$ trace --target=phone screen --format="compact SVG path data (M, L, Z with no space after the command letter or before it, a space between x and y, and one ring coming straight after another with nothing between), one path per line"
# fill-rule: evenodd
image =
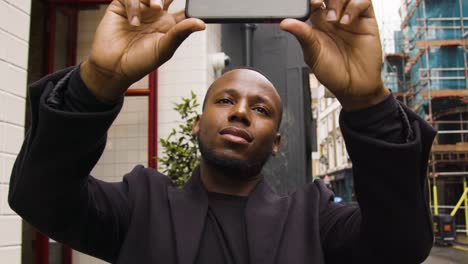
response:
M253 21L257 22L272 21L278 21L287 18L294 18L304 20L308 18L310 10L310 0L234 0L187 0L186 5L186 13L187 17L192 17L199 18L207 22L248 22Z

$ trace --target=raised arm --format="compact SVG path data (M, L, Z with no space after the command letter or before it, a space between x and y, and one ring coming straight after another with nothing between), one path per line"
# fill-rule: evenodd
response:
M326 189L322 189L324 194L321 201L323 207L320 218L324 250L329 263L342 263L349 260L361 263L367 263L378 260L379 263L421 263L429 253L433 242L432 223L429 205L426 173L429 150L435 134L433 129L416 115L398 102L391 94L382 102L370 108L353 112L341 112L340 125L353 166L354 182L359 209L333 203L333 194Z
M97 30L94 40L91 54L81 66L59 72L46 77L30 87L30 100L32 115L32 123L15 164L12 174L9 195L9 202L12 209L43 233L78 250L111 262L115 260L122 242L131 216L131 202L132 182L142 167L138 167L121 183L105 183L88 175L102 154L106 141L106 132L118 114L122 105L122 96L129 85L154 70L170 58L182 41L193 32L205 28L202 21L191 19L186 20L181 12L172 15L167 12L170 0L162 7L155 1L114 0L109 6ZM82 103L79 97L86 97L88 105Z
M283 21L280 27L296 36L303 48L305 60L321 82L333 93L343 106L340 124L353 165L356 193L360 209L334 204L332 200L333 194L318 184L322 194L321 209L321 232L325 254L329 263L420 263L427 256L432 245L432 227L428 205L426 170L428 157L434 134L433 129L415 114L395 100L384 86L381 78L382 52L378 28L371 0L312 0L311 26L300 21L289 19ZM323 8L324 1L327 7Z

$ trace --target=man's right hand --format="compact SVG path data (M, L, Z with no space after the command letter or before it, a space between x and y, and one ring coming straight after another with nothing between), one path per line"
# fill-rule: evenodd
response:
M188 36L194 32L206 29L203 21L196 19L185 19L184 10L170 15L167 10L173 0L114 0L109 6L97 29L94 39L90 56L82 64L80 70L81 78L94 95L102 101L108 102L116 100L127 90L129 86L160 66L172 57L176 50Z

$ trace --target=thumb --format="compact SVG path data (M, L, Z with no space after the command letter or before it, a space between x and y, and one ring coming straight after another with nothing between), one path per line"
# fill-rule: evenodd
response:
M178 23L172 28L163 36L161 38L159 42L157 54L159 55L159 59L158 66L162 64L171 58L174 54L177 49L191 34L195 32L204 30L206 26L204 22L198 19L190 18L192 19L185 19Z
M307 62L311 67L314 63L318 57L321 49L320 41L318 40L317 31L307 24L301 21L294 19L286 19L281 22L280 27L281 29L290 33L295 36L300 43L304 52L304 56Z

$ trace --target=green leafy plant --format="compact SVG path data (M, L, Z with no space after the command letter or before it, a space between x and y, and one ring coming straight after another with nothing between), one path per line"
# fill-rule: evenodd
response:
M198 115L197 108L199 106L196 95L192 90L190 98L182 98L182 102L174 104L174 110L178 112L181 118L182 122L177 128L172 129L170 135L165 139L160 139L160 142L163 148L163 157L159 158L160 166L161 170L172 179L177 186L182 187L188 180L192 172L198 165L200 161L200 154L198 149L198 145L196 137L192 135L192 127Z

